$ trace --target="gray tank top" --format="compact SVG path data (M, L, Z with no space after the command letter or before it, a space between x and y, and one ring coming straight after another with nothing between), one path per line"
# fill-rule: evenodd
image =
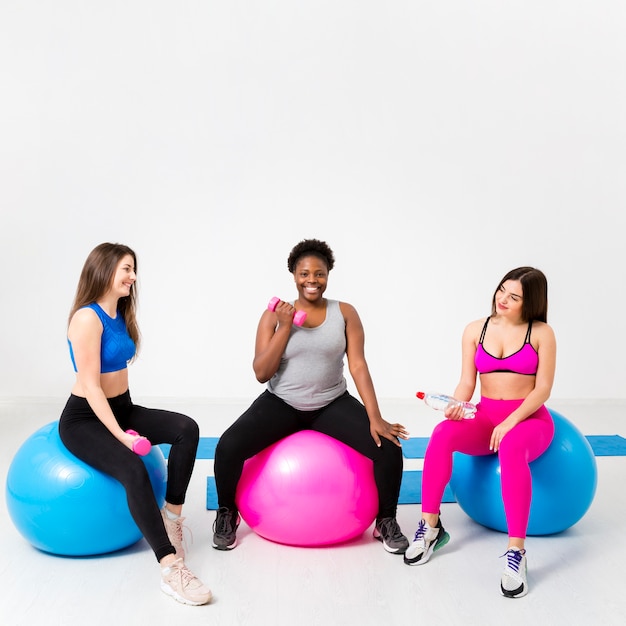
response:
M339 301L327 300L326 318L320 326L313 328L292 326L290 336L277 371L267 384L268 390L298 410L311 411L323 408L346 391L347 385L343 372L346 347L345 322L339 306Z

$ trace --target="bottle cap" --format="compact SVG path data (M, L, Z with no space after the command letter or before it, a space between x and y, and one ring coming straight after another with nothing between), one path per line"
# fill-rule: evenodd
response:
M420 391L419 390L416 394L417 398L421 399L425 399L424 398L426 394L424 392Z

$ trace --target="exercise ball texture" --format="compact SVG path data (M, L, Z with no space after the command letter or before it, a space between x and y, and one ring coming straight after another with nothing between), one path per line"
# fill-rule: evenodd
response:
M287 437L246 461L238 487L236 501L242 517L257 534L274 542L302 546L320 546L345 542L362 534L374 521L378 507L378 497L373 475L373 462L345 444L316 431L304 430Z
M49 553L68 556L86 556L107 553L129 546L141 539L142 535L129 512L125 490L119 482L84 463L66 449L58 434L58 422L53 422L39 429L24 442L13 459L8 472L6 486L6 501L10 516L17 529L34 547ZM167 479L167 467L161 450L155 445L147 456L141 457L147 468L158 506L163 506Z
M584 435L567 419L555 411L550 410L555 426L554 438L546 452L530 464L532 479L532 500L527 535L553 535L572 526L582 518L589 508L594 498L597 484L597 467L593 450ZM461 509L476 522L496 530L508 532L501 491L500 468L498 455L478 456L474 457L455 452L453 472L450 484L453 493Z

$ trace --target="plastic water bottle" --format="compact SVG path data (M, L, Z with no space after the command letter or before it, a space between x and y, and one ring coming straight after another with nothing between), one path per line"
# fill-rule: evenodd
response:
M472 419L476 411L476 406L469 402L460 401L451 396L443 394L432 394L419 391L416 395L418 398L424 400L425 403L432 408L437 410L444 411L450 406L454 407L461 406L464 411L464 419Z

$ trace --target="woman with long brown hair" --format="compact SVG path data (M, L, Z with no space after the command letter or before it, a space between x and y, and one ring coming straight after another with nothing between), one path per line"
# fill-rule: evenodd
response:
M454 452L477 456L498 454L501 470L502 496L508 528L508 545L505 555L505 565L500 582L500 594L510 598L522 597L528 593L526 549L525 545L532 495L532 479L529 464L546 451L554 436L554 422L544 403L549 399L554 379L556 362L556 341L553 329L547 324L548 284L544 273L534 267L524 266L511 270L500 280L492 298L491 315L468 324L463 334L461 377L453 396L459 401L470 401L479 377L481 398L473 419L465 419L463 408L452 404L446 409L444 420L435 427L426 450L422 478L422 516L413 541L403 558L407 565L424 565L435 552L447 544L449 537L440 520L440 508L444 489L452 474Z
M73 454L96 469L117 479L125 488L131 515L152 549L161 567L161 590L184 604L199 605L211 602L211 591L185 566L182 542L182 508L194 465L199 438L199 428L195 421L187 416L169 411L146 408L133 404L129 392L127 364L135 358L141 340L136 317L136 255L128 246L103 242L89 254L82 271L70 315L67 334L70 354L76 374L76 380L59 422L59 430L62 441ZM159 510L145 465L132 448L139 436L137 432L154 444L169 443L171 448L168 460L168 475L165 506Z

